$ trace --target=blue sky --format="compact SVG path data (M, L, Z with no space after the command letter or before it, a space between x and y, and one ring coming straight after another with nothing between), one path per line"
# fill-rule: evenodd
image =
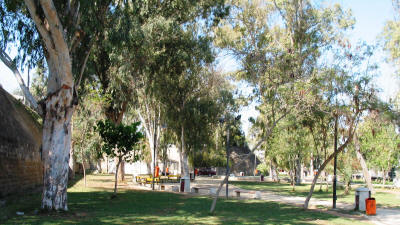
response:
M348 8L352 9L356 22L354 30L349 33L351 42L355 44L359 41L365 41L370 44L375 43L378 35L382 32L385 22L394 18L394 12L391 0L336 0L332 1L325 1L324 4L328 4L337 3L341 4L344 8ZM381 98L386 100L395 95L399 88L399 82L397 78L393 76L394 71L393 66L385 62L385 53L379 52L377 55L377 59L379 59L379 63L381 75L376 79L376 83L383 91L381 94ZM0 64L0 84L9 92L18 88L16 80L10 70L1 63ZM247 107L242 110L242 121L244 130L246 133L249 126L248 119L251 116L256 117L257 113L252 104L250 107ZM227 57L225 58L219 58L221 67L225 70L229 70L235 67L236 63ZM24 74L26 80L26 71ZM242 91L250 91L245 89Z

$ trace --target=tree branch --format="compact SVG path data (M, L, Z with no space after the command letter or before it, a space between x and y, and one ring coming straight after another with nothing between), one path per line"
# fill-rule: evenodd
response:
M57 49L59 53L63 52L67 52L69 53L65 38L64 39L64 34L63 27L57 13L57 11L52 0L40 0L40 3L50 28L51 36L54 39L55 49Z
M6 52L1 49L0 50L0 58L1 60L14 74L25 97L28 101L31 108L41 116L43 116L43 111L41 107L40 108L37 102L34 98L25 84L21 75L9 56L8 56Z
M52 52L54 52L54 44L49 31L48 31L43 23L43 22L39 17L37 13L37 9L35 4L33 0L25 0L25 3L32 18L39 32L43 39L46 46L47 51Z

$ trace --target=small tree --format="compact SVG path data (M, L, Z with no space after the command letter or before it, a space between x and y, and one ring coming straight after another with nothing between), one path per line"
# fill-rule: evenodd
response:
M101 153L109 156L118 158L115 174L115 181L114 192L113 196L115 196L117 192L117 185L118 169L120 164L123 160L127 162L134 162L139 160L139 156L140 150L137 145L143 137L142 133L138 131L138 127L140 122L133 123L130 125L124 125L122 124L116 125L109 120L101 121L98 121L96 129L99 133L103 140L103 145L101 149Z

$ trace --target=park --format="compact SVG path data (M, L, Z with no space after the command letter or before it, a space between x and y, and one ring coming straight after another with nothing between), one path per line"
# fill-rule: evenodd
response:
M95 0L91 1L79 0L0 0L0 224L369 224L400 224L400 1L288 0Z

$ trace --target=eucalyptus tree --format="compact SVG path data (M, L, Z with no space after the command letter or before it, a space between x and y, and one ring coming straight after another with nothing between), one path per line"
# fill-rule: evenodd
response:
M45 0L37 1L29 0L21 1L0 1L1 27L1 32L0 36L1 48L3 52L13 43L17 43L18 49L17 65L27 65L32 68L40 59L45 59L48 70L47 96L38 111L43 111L42 115L44 119L42 148L44 161L44 182L42 200L42 208L53 210L67 210L67 197L68 163L71 138L71 119L77 99L76 89L77 84L74 80L81 80L86 65L85 60L90 51L90 42L99 31L97 25L102 23L102 17L108 11L111 1L59 1Z
M398 0L392 0L393 5L395 12L395 16L393 19L386 22L384 29L382 32L382 38L384 42L384 48L389 54L389 60L393 62L397 67L397 69L399 69L400 63L400 49L398 44L400 40L400 1Z
M258 143L254 146L254 150L267 140L279 121L283 118L301 102L300 90L295 87L297 82L308 82L318 64L318 60L323 52L329 48L333 43L341 38L344 32L354 24L349 11L345 11L338 5L327 8L318 7L306 0L266 1L241 1L233 0L231 4L232 15L224 21L217 31L218 38L217 45L235 57L240 63L240 67L237 73L237 78L246 80L253 86L254 97L259 104L260 117L255 121L255 125L260 127L260 135ZM308 93L308 90L303 91L303 95Z
M106 100L93 85L88 82L85 82L83 98L77 107L72 119L72 142L71 146L72 152L70 157L75 159L81 163L84 176L84 182L86 187L86 173L85 162L96 162L102 157L101 152L101 139L97 132L94 129L98 120L104 119L103 105Z
M396 126L389 120L383 116L383 114L376 111L373 111L364 121L361 125L359 134L361 152L365 155L368 163L371 167L379 169L383 172L383 184L385 184L386 178L386 174L394 167L398 166L399 163L400 151L399 145L400 141L399 136L396 131Z
M313 192L316 183L321 173L332 159L342 152L352 141L358 124L363 112L376 108L378 103L376 95L376 90L371 83L371 79L375 74L376 64L370 63L370 59L373 53L374 47L361 44L361 45L352 47L348 45L337 47L330 67L325 69L316 80L315 86L315 90L319 90L316 94L322 97L330 105L329 110L330 116L335 118L338 129L338 131L335 135L334 140L339 135L342 137L337 141L338 145L319 167L311 185L310 191L305 201L304 208L308 208L308 204Z
M113 10L117 16L108 22L115 25L101 38L97 39L98 44L95 50L98 54L93 56L93 65L104 90L108 90L113 97L107 111L108 118L114 117L117 123L129 105L136 109L145 131L153 161L151 165L152 169L156 158L155 153L158 147L160 139L161 127L164 123L164 106L156 96L160 86L159 81L165 79L169 79L170 74L177 70L170 62L170 51L187 51L185 43L177 41L187 25L201 19L206 25L216 21L227 12L223 0L213 1L209 0L193 1L155 1L142 1L127 1L117 5ZM168 91L158 95L169 95ZM178 70L185 70L185 65ZM114 80L109 78L114 76Z

